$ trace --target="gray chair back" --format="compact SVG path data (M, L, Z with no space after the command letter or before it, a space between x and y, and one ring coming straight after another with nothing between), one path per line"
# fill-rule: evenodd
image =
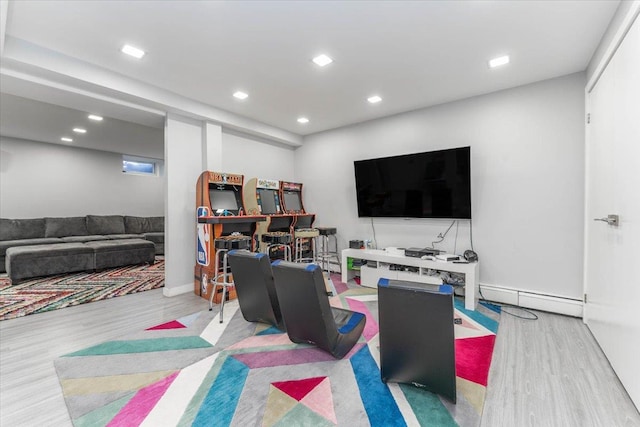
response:
M382 278L378 283L378 304L381 376L383 382L407 383L417 385L456 402L456 381L453 288L449 285L433 285L386 279Z
M330 353L337 358L341 358L348 353L360 337L366 321L365 316L361 313L330 306L327 293L322 270L317 264L302 264L278 260L272 264L277 294L287 332L291 341L298 343L310 343Z
M230 266L241 312L246 320L250 322L260 322L270 324L285 332L279 304L275 289L274 280L269 257L263 253L255 253L244 250L231 250L228 254L228 262Z

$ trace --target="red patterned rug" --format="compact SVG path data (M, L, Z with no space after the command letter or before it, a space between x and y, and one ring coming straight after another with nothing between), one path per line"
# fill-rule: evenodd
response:
M16 285L12 285L8 277L0 277L0 321L58 309L163 287L164 283L164 257L157 257L154 265L138 265L109 269L96 273L88 273L84 272L65 275L50 276L26 281Z

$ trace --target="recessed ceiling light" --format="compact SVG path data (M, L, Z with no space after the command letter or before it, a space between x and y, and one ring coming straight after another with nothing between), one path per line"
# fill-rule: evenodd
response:
M74 132L83 134L87 132L86 129L78 128L73 128L73 130Z
M133 46L127 44L122 47L121 52L134 57L138 59L142 58L146 53L146 52L140 49Z
M65 142L72 142L73 140L72 138L66 137L62 137L61 140Z
M102 121L103 119L103 117L97 115L91 114L87 117L90 119L96 121Z
M314 60L311 60L316 64L321 67L323 67L333 62L333 60L328 56L324 54L322 54L312 59Z
M375 95L368 98L367 99L368 102L374 104L379 102L383 99L380 96L376 95Z
M510 60L508 54L504 56L498 57L493 59L489 61L489 65L492 69L493 68L503 65L508 64Z
M237 91L232 95L238 99L244 100L245 99L248 97L248 94L241 91Z
M301 117L297 119L297 122L303 124L305 124L309 122L309 119L305 117Z

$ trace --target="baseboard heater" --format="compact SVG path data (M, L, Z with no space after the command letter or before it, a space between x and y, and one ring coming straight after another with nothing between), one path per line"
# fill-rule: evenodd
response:
M481 298L498 303L503 303L521 307L528 308L577 317L583 317L583 302L580 300L557 296L541 294L509 288L491 285L480 284Z

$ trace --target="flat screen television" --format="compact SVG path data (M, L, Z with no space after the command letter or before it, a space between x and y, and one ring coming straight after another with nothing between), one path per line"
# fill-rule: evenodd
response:
M457 148L381 158L354 161L358 216L364 217L444 218L449 219L471 219L470 151L470 147Z

